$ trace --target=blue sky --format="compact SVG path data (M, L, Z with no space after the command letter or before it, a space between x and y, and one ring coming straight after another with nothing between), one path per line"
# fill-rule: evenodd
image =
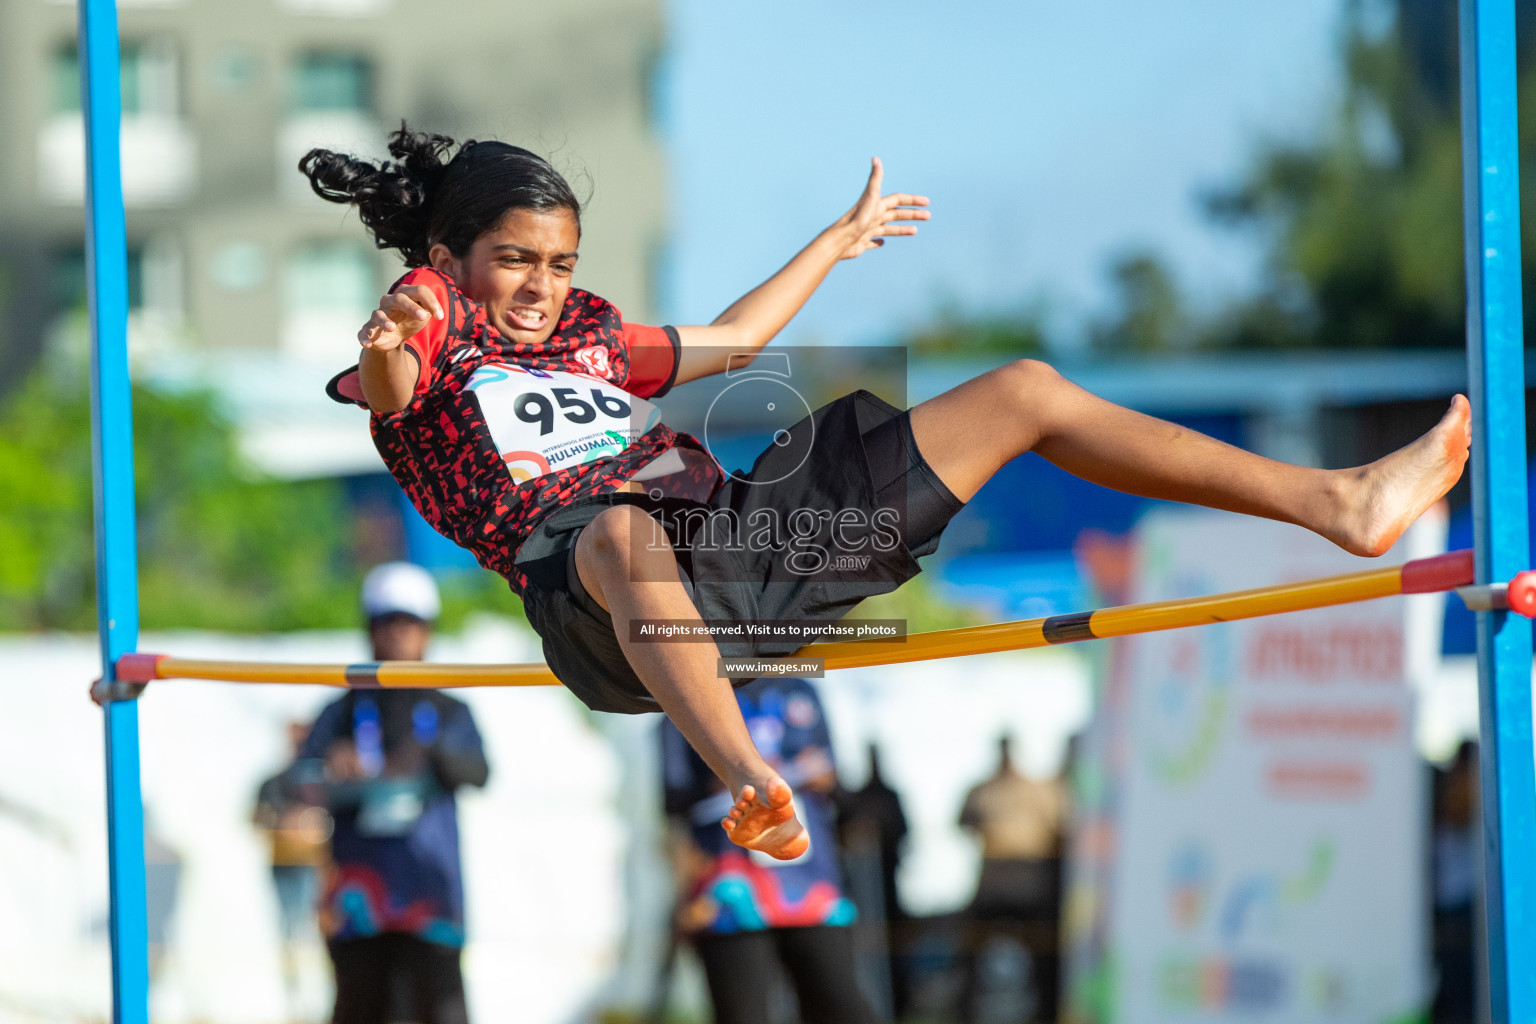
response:
M707 320L771 272L857 198L872 154L884 158L888 188L929 194L935 217L919 234L840 266L785 334L788 342L888 342L906 326L930 320L947 304L982 313L1044 301L1066 335L1106 304L1105 267L1116 254L1141 246L1164 254L1193 298L1207 305L1250 285L1257 270L1258 244L1205 223L1195 199L1199 189L1234 179L1264 138L1294 138L1320 127L1339 82L1340 0L1072 0L949 0L941 5L910 0L777 0L773 3L669 0L670 53L662 80L662 127L670 162L673 239L663 313L675 323Z

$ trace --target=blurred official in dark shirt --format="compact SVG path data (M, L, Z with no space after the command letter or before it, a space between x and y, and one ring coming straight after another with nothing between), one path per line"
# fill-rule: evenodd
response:
M403 1017L420 1024L465 1024L467 1016L460 960L464 937L464 901L455 791L464 785L483 786L489 775L481 738L467 705L438 691L423 689L353 690L321 711L294 766L306 789L327 806L334 820L330 866L322 889L320 921L335 966L337 995L333 1024L387 1024ZM427 571L406 562L377 566L364 581L363 600L374 661L423 659L440 606L436 587Z

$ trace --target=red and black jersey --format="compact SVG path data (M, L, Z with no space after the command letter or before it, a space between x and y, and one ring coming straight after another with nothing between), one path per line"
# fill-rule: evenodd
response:
M519 594L527 584L513 561L523 542L548 515L578 501L607 494L636 477L671 494L705 501L722 482L721 470L696 439L664 426L646 399L664 394L676 378L680 347L675 329L625 324L616 306L592 294L572 288L551 338L538 345L510 341L490 323L483 307L467 298L448 276L427 267L409 271L393 286L422 285L432 288L447 316L430 322L405 343L419 364L418 382L411 402L398 412L371 415L372 436L385 464L428 524L473 553L481 564L505 577ZM355 367L334 379L326 390L336 401L364 405Z

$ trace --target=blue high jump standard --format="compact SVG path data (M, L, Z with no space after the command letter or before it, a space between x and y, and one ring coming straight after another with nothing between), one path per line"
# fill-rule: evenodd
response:
M121 182L119 52L115 0L79 0L82 89L86 131L87 282L90 307L98 625L101 640L109 829L113 1014L115 1024L148 1024L147 933L137 705L132 692L115 685L114 663L137 647L138 615L130 390L128 377L126 233ZM1474 418L1472 469L1478 581L1509 580L1528 566L1517 146L1514 0L1461 0L1461 50L1469 376ZM1488 954L1493 1020L1501 1024L1536 1020L1536 755L1532 740L1531 622L1506 612L1479 612L1478 639L1484 755L1482 760L1487 881Z
M92 423L98 627L103 665L107 811L108 815L113 1017L115 1024L148 1024L148 963L143 822L140 777L137 701L113 690L116 658L135 649L139 635L131 403L127 351L128 285L125 220L120 161L120 53L115 0L79 0L82 95L86 133L86 257L91 346Z
M1460 0L1460 37L1469 382L1473 407L1472 486L1477 581L1504 579L1529 566L1520 244L1515 3L1511 0ZM1532 631L1530 621L1507 610L1478 613L1478 653L1483 756L1481 760L1485 854L1487 945L1492 1018L1498 1024L1536 1021L1536 766L1532 737Z

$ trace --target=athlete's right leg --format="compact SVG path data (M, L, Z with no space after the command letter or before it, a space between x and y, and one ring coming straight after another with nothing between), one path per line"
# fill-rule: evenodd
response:
M1470 445L1469 405L1458 395L1439 424L1417 441L1366 466L1332 471L1296 466L1260 457L1182 427L1109 403L1072 383L1038 360L1019 360L977 377L911 409L911 426L918 447L936 474L959 499L967 500L1005 463L1030 450L1083 479L1129 493L1208 506L1289 522L1311 529L1354 554L1378 556L1460 477Z
M752 742L730 684L717 675L719 652L714 643L636 643L630 637L631 620L683 620L703 622L677 575L677 561L669 539L655 519L634 505L619 505L601 512L577 537L575 559L580 582L595 601L611 615L619 643L635 673L692 746L728 788L737 801L725 825L735 843L787 859L801 855L809 844L808 835L794 814L791 789L765 761Z

